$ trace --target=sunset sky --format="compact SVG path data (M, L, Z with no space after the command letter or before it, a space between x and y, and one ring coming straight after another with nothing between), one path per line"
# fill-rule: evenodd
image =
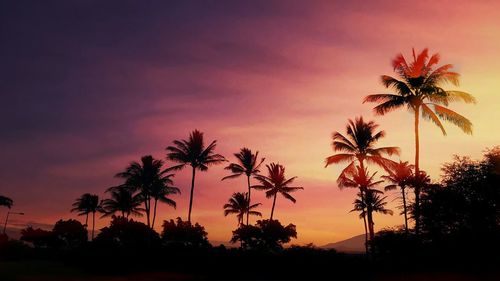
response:
M449 133L446 137L432 124L424 121L421 127L421 167L438 181L442 163L451 161L453 153L480 158L485 148L500 144L500 1L134 1L21 1L0 2L0 146L1 150L0 193L15 200L14 211L26 212L25 216L12 218L12 227L52 224L59 219L78 218L69 211L75 198L88 191L105 197L104 189L121 182L112 176L143 155L165 159L165 148L175 139L187 138L192 129L204 131L207 141L218 140L217 152L234 162L233 153L245 146L258 151L269 162L285 164L287 176L298 176L297 184L305 188L296 194L296 205L279 196L275 212L276 220L297 225L298 239L293 243L322 245L363 233L363 226L356 213L349 213L356 191L337 189L335 181L342 166L324 168L324 158L332 154L331 133L337 130L344 132L347 119L361 115L377 122L388 134L378 145L402 147L401 160L414 162L413 115L403 110L382 117L374 116L371 104L362 104L363 97L372 93L389 93L380 83L380 74L393 74L390 62L400 51L410 57L412 47L441 53L442 63L452 63L461 75L460 90L473 94L479 100L477 105L452 104L451 108L470 118L474 125L474 136L466 135L449 123L445 125ZM237 223L236 217L224 217L222 207L233 192L247 190L244 178L220 182L227 173L220 164L197 176L192 219L205 226L212 241L228 241ZM179 203L176 210L163 205L159 209L160 220L187 216L191 172L186 170L177 173L175 183L183 193L173 198ZM376 215L375 229L403 224L403 217ZM259 209L268 219L272 202L259 191L252 201L264 204ZM389 193L390 206L395 210L394 193ZM98 228L108 225L109 219L97 221ZM7 209L1 208L0 217L2 221Z

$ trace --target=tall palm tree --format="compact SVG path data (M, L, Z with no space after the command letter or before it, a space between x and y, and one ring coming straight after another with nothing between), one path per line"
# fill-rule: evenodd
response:
M418 175L420 170L419 159L420 148L419 143L419 126L420 116L431 121L439 127L444 135L447 135L441 120L448 121L457 126L467 134L472 134L472 124L468 119L447 107L451 102L458 101L462 101L466 103L476 103L476 99L471 95L465 92L459 91L446 91L441 87L446 83L450 83L455 86L459 86L459 74L450 70L454 67L450 64L439 66L440 56L436 53L429 57L428 49L425 49L417 55L413 48L413 61L408 62L402 54L397 55L395 59L392 61L392 65L397 75L397 78L385 75L381 76L382 83L387 88L394 90L394 94L374 94L366 96L363 102L373 102L380 103L374 108L374 112L378 115L384 115L389 112L405 107L414 114L415 153L415 174ZM418 223L419 219L417 216L415 231L419 233ZM415 207L419 209L418 203Z
M233 194L226 204L223 206L224 210L224 216L228 216L230 214L236 214L238 221L238 226L242 226L244 222L243 221L245 215L249 215L262 216L260 212L253 210L262 204L259 203L250 205L248 204L249 198L247 193L238 192Z
M195 129L190 135L188 140L173 140L173 146L166 147L167 153L167 159L181 164L168 169L171 170L181 170L187 165L191 166L192 170L192 176L190 198L188 217L188 222L191 222L191 216L195 183L195 178L196 170L203 171L207 171L209 166L219 164L226 161L223 156L214 152L216 145L216 140L213 141L205 148L203 133Z
M103 217L108 216L114 215L115 213L120 212L122 217L128 218L131 214L137 216L142 216L142 212L145 210L140 207L143 203L143 200L140 194L135 195L127 188L122 187L118 187L107 190L111 193L111 198L102 200L102 207L104 211Z
M270 218L270 220L273 220L274 209L275 207L277 195L280 194L285 198L296 204L296 200L290 193L303 189L303 187L290 186L297 177L286 179L285 174L285 167L279 164L271 163L270 165L266 165L268 172L268 176L258 175L254 177L260 182L260 185L255 185L251 187L260 190L266 190L266 198L273 198L273 203Z
M251 176L255 176L260 172L259 168L264 161L265 157L258 160L258 150L254 155L251 150L247 148L242 148L239 153L235 153L234 155L237 159L239 163L231 163L224 169L230 170L232 174L221 179L224 180L234 178L244 175L247 177L248 195L248 204L250 207L251 199L251 187L250 180ZM247 213L246 218L246 224L249 225L249 217L250 213Z
M0 194L0 206L4 206L10 209L13 205L13 201L12 199L5 196L1 196Z
M397 165L392 168L394 169L387 170L388 174L381 177L392 184L385 186L385 191L395 190L398 186L400 188L402 197L403 205L403 211L405 223L405 232L408 233L408 222L407 211L406 192L406 188L408 185L410 180L413 175L412 168L413 170L413 165L411 165L407 162L400 161Z
M147 225L151 228L151 206L152 200L154 204L153 208L154 216L156 215L156 204L158 200L165 202L171 206L173 201L161 199L167 195L178 193L178 189L169 185L173 183L171 179L173 175L168 173L169 169L163 169L164 161L153 158L150 154L145 156L141 157L141 162L131 162L124 172L116 174L116 177L125 179L125 183L121 186L124 188L128 188L133 193L138 192L142 199L146 216Z
M96 212L101 212L103 211L101 203L99 200L99 196L94 194L86 193L76 199L72 206L73 206L72 212L78 212L78 215L86 215L85 226L89 225L88 224L88 217L91 212L92 214L92 229L91 234L92 240L94 239L95 221L95 216Z
M358 193L359 198L354 201L354 207L350 212L356 211L360 212L360 217L367 217L369 222L370 240L374 238L374 226L373 213L376 212L380 213L385 214L393 215L393 211L386 208L386 196L382 197L381 195L381 191L374 189L368 189L363 193Z
M342 152L326 158L326 167L333 164L350 163L341 173L338 179L349 170L352 170L358 164L363 171L365 166L364 161L370 164L374 164L385 169L395 164L395 162L383 156L399 155L400 151L399 147L384 147L376 148L375 146L378 141L385 136L385 131L381 131L375 132L379 125L372 121L365 122L362 117L357 117L354 121L349 119L346 128L347 137L337 131L332 134L332 147L335 152Z
M370 174L367 169L360 166L355 166L355 168L349 170L345 173L341 175L338 181L339 188L349 187L352 188L359 188L359 195L362 199L366 197L366 193L370 192L378 185L384 181L375 181L374 178L377 173ZM365 241L367 246L368 236L369 233L370 240L374 236L373 223L370 210L366 209L367 210L362 210L364 215L363 219L365 227ZM365 205L365 209L369 206Z

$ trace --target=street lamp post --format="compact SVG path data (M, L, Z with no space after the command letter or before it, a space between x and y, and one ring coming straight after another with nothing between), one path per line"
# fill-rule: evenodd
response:
M24 215L24 213L22 212L12 212L8 211L7 214L6 219L4 224L3 233L4 234L6 234L6 228L8 223L9 215L11 214L20 215Z

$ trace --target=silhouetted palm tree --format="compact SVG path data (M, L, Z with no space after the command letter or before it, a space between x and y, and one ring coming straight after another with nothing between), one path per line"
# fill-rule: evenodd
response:
M370 240L374 238L374 226L373 213L376 212L384 214L388 214L392 215L393 211L385 208L387 202L385 201L387 197L381 197L381 191L373 189L368 189L363 193L358 193L359 198L354 201L354 208L350 211L356 211L360 212L360 218L367 216L369 222Z
M13 200L10 198L3 196L0 195L0 206L4 206L10 209L13 205Z
M243 220L245 215L249 215L262 216L260 212L253 210L262 204L259 203L250 205L248 203L248 195L249 194L245 193L238 192L233 194L226 204L223 206L224 210L224 215L227 216L230 214L236 214L237 216L239 226L243 226Z
M133 193L138 192L143 200L147 223L148 226L152 227L151 220L151 207L152 199L154 202L153 211L155 217L156 213L157 201L159 200L175 207L175 203L170 199L166 198L167 195L179 193L178 189L169 185L173 183L171 179L173 175L168 173L169 169L162 170L164 162L154 158L150 155L145 156L141 157L141 162L133 162L127 167L125 171L117 174L116 177L125 179L125 183L120 187L129 189Z
M412 208L413 212L413 218L415 222L415 230L418 235L417 229L418 230L419 230L420 220L420 194L422 189L430 185L431 181L430 177L428 175L425 171L420 170L418 174L413 174L410 178L408 182L408 186L412 187L414 189L415 201Z
M385 75L381 76L382 83L386 88L390 88L394 90L395 94L374 94L366 96L363 102L375 102L380 103L373 109L377 115L383 115L394 110L405 107L414 114L415 152L415 174L419 174L420 169L419 160L419 131L420 111L422 111L422 117L431 121L439 127L444 135L447 135L441 120L449 121L461 129L468 134L472 134L472 124L468 119L446 107L451 102L458 101L462 101L466 103L476 103L475 97L465 92L459 91L447 91L442 88L443 84L450 83L458 87L459 81L459 74L450 70L453 66L449 64L437 67L440 57L437 53L429 57L428 49L425 49L417 55L413 48L413 61L408 63L402 54L397 55L391 64L399 78L395 78ZM417 233L419 232L419 219L417 216L415 228ZM415 198L416 202L415 209L419 208L419 198Z
M94 239L95 221L95 216L96 212L100 212L103 211L101 203L99 200L99 196L94 194L86 193L80 197L76 199L72 206L73 206L72 212L78 212L78 215L86 215L85 226L88 227L88 215L92 212L92 230L91 234L92 240Z
M195 176L196 170L207 171L209 166L219 164L226 161L223 156L214 152L216 145L216 140L212 141L206 148L204 144L204 137L203 133L195 129L190 135L188 140L174 140L173 142L174 146L169 146L165 149L169 152L167 154L167 159L171 160L180 164L176 166L169 168L169 170L182 170L186 165L190 165L192 169L192 176L190 198L188 217L188 222L191 222L191 216L195 182Z
M289 194L291 193L304 188L302 187L298 187L288 186L298 177L293 177L289 179L285 179L285 167L279 164L271 163L270 165L266 165L268 172L268 176L258 175L254 177L260 182L260 185L255 185L251 187L260 190L266 190L266 198L273 198L273 203L270 218L270 220L273 220L274 211L277 195L279 193L285 198L295 203L296 199Z
M260 165L264 162L265 158L261 158L259 162L258 157L258 150L254 155L251 150L247 148L242 148L239 153L235 153L234 155L237 159L239 163L232 163L225 167L226 170L231 170L232 174L221 179L224 180L238 177L244 174L247 178L248 194L248 206L251 202L251 190L250 177L258 174ZM249 217L250 213L247 213L246 220L246 224L249 225Z
M405 230L408 234L408 220L407 213L406 192L406 188L408 185L410 180L413 175L412 168L413 170L413 165L410 165L407 161L405 162L400 161L398 164L391 169L387 171L388 175L381 176L383 179L393 184L391 184L385 187L385 191L394 190L399 186L401 190L403 205L403 211L405 223Z
M117 187L108 190L111 194L111 198L102 201L102 205L104 212L104 216L109 216L113 215L117 212L121 212L121 216L127 218L131 215L130 214L137 216L142 216L142 212L145 210L140 207L144 201L139 193L135 195L128 189L124 187Z
M168 197L171 195L176 194L180 194L181 192L179 188L171 186L174 182L170 179L175 175L169 174L160 177L156 182L154 182L151 188L151 196L154 201L153 214L152 223L151 227L154 228L156 216L157 206L158 201L166 204L176 209L176 202Z
M356 164L364 170L364 161L386 169L390 166L395 164L395 162L384 157L384 155L392 156L393 155L399 155L400 151L399 147L385 147L375 148L377 141L385 136L385 131L381 131L375 132L378 126L374 121L365 122L361 116L354 120L349 119L346 129L347 137L338 132L332 133L332 147L335 152L342 152L326 158L326 167L332 164L349 163L349 165L340 173L339 178L350 169L353 170Z

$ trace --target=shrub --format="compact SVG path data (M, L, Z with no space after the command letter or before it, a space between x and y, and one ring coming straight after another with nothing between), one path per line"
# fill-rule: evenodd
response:
M194 225L187 221L183 221L179 216L175 221L171 219L170 221L164 221L163 225L162 238L164 242L168 245L179 245L191 247L208 247L211 245L208 241L207 234L208 234L205 230L205 228L197 223Z

